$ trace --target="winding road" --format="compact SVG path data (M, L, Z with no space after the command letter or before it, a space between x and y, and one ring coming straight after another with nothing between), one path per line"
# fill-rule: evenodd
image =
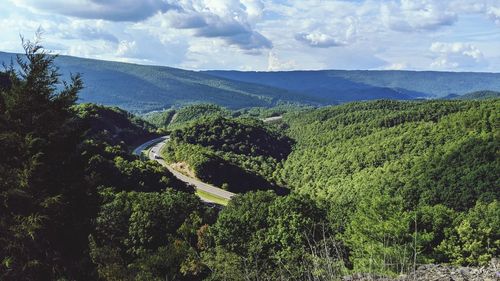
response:
M179 172L166 163L163 159L159 157L161 149L170 138L169 136L164 136L149 141L137 147L132 153L140 157L143 151L150 147L147 157L152 160L156 161L167 168L175 177L187 184L194 186L195 189L209 194L213 196L225 199L230 200L235 194L212 185L203 182L197 179L192 178L185 175ZM200 197L203 201L211 203L218 203L207 198Z
M163 136L146 142L134 149L133 154L142 157L143 153L146 149L150 148L148 152L147 158L151 160L156 161L167 168L175 177L187 184L194 186L195 189L203 192L215 197L221 198L226 200L230 200L235 194L235 193L230 192L185 175L181 173L174 169L163 160L160 155L160 152L165 143L170 140L170 136ZM276 116L262 119L263 122L271 122L281 120L283 116ZM203 201L210 203L218 203L207 198L200 196Z

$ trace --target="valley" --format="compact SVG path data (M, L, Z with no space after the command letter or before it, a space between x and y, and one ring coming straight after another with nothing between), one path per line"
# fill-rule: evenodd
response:
M82 91L100 94L111 89L101 85L103 92L94 90L91 77L75 75L69 80L59 74L58 62L82 62L72 58L55 58L42 52L36 44L28 43L25 61L0 73L0 244L0 279L11 280L309 280L336 280L379 277L400 280L424 278L428 275L455 276L457 267L473 277L495 280L495 267L500 253L499 156L500 100L490 76L482 73L492 90L448 95L432 91L436 99L420 99L420 93L410 97L374 95L341 100L331 92L338 80L324 86L328 91L310 95L303 88L307 101L285 89L273 88L289 80L260 77L261 85L177 70L158 68L162 75L179 75L165 84L185 82L185 75L191 76L189 83L176 86L197 95L184 95L180 100L149 99L151 93L162 95L164 90L121 92L119 85L113 93L126 96L132 103L104 96L90 104ZM377 82L370 81L371 74L355 72L349 87L369 93L392 72L375 74ZM150 67L112 63L112 71L139 72L146 79L156 78ZM209 85L214 93L221 93L214 79L223 79L226 98L217 99L192 86ZM139 89L125 82L133 81L112 76L109 80L131 89ZM465 87L453 87L466 91L485 86L479 82ZM86 61L88 69L109 64ZM297 74L278 73L261 75L290 75L299 82ZM105 105L109 102L135 112ZM417 90L416 82L407 88ZM163 76L154 83L165 83ZM278 84L265 85L270 79Z

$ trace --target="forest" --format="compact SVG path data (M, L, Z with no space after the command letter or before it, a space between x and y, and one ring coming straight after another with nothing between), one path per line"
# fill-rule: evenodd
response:
M472 100L399 101L383 100L317 108L313 107L231 112L227 109L206 105L177 110L178 125L168 128L174 116L157 119L158 127L120 109L91 104L77 104L78 95L85 85L82 76L75 75L65 82L50 56L37 43L23 42L27 54L0 75L0 246L0 280L339 280L342 276L359 273L393 276L410 272L420 264L437 263L480 266L500 255L499 156L500 99ZM203 203L189 186L178 180L164 167L153 161L141 161L129 152L137 145L168 131L171 137L163 152L165 159L172 163L185 162L200 179L239 193L222 210ZM269 114L283 114L281 121L268 125L257 118Z

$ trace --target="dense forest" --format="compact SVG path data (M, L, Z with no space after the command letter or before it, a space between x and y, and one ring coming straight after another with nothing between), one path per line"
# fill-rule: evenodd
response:
M172 141L165 147L164 154L167 160L174 162L186 161L195 176L220 186L223 180L213 180L212 177L225 177L229 182L231 171L221 164L224 159L246 171L254 172L273 184L290 188L293 196L302 196L300 200L309 200L324 213L322 225L328 238L336 242L337 258L343 261L343 265L358 272L374 272L380 274L407 272L416 264L431 263L484 264L499 254L500 238L499 234L500 210L498 205L500 164L498 158L499 99L480 101L442 101L408 102L387 101L361 102L326 108L286 111L283 123L272 125L240 118L218 117L202 118L181 129L171 132ZM239 176L233 179L231 186L233 191L240 192L248 189L233 189L234 185L247 187L249 179ZM247 253L233 252L243 260L252 259ZM233 208L232 201L219 217ZM266 139L258 131L274 136ZM259 231L265 231L270 225L264 224Z
M291 140L273 128L264 125L263 121L246 118L231 118L220 115L211 115L197 119L180 129L172 130L171 139L164 148L162 153L167 161L174 163L187 163L187 173L199 178L206 182L211 183L234 192L238 192L262 189L279 189L272 181L273 174L278 163L284 159L291 151Z
M414 257L419 263L438 262L448 262L466 264L481 264L498 255L500 239L499 233L500 212L498 208L500 163L498 159L500 100L482 101L446 101L412 102L381 101L366 103L357 103L314 110L306 114L292 114L285 117L289 126L288 135L296 141L296 145L279 172L283 181L294 191L311 197L326 209L339 239L347 246L354 268L360 270L392 271L397 272L401 268L391 268L389 264L408 265ZM478 216L478 212L484 212L484 216Z
M164 167L153 161L141 161L130 154L132 148L144 141L158 136L154 126L120 109L91 104L75 104L85 82L77 74L64 84L54 64L54 57L46 55L37 43L23 42L27 55L18 58L18 67L7 68L0 76L0 243L0 280L337 280L342 276L358 272L391 276L411 272L418 264L445 263L465 265L484 265L500 254L499 127L500 100L398 102L386 100L320 108L277 108L273 110L250 109L234 112L211 105L192 106L161 117L154 122L163 129L173 130L162 154L168 162L188 164L184 172L238 193L222 210L203 203L189 186L178 180ZM257 118L284 115L279 122L267 124ZM177 119L179 124L169 129L167 124Z
M226 108L213 104L200 103L184 106L178 109L173 108L165 110L152 112L142 115L143 119L161 129L168 132L168 131L181 128L202 117L206 117L214 115L218 115L226 117L244 117L261 119L283 115L285 113L293 111L299 111L314 108L310 106L291 104L282 104L271 107L250 107L231 111Z

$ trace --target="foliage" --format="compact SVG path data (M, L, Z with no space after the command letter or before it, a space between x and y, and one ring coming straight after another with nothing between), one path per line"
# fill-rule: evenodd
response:
M194 121L202 117L215 116L230 116L230 111L220 106L213 104L195 104L193 105L186 106L176 111L176 113L169 125L172 127L178 127L187 123L191 121Z
M96 222L96 228L90 239L91 243L91 256L98 268L99 276L104 280L188 280L199 279L201 275L205 274L206 269L200 262L197 252L197 231L209 218L197 197L182 192L166 191L159 193L123 192L117 193L104 193L105 201L101 206Z
M479 201L490 202L499 198L498 177L500 166L498 159L498 114L499 100L491 100L483 102L468 101L399 102L387 101L351 104L286 115L285 120L290 127L288 133L296 142L294 149L277 174L281 175L281 181L297 192L311 195L327 209L331 225L342 234L338 237L349 246L350 260L356 270L379 272L398 272L416 262L445 262L451 259L463 264L470 261L453 257L452 253L460 250L438 250L438 246L444 241L454 241L446 230L454 224L455 212L466 212ZM491 248L497 251L498 245Z
M486 102L452 102L448 101L424 102L403 102L383 101L368 103L355 103L343 106L320 109L307 114L300 114L290 117L289 121L290 126L289 135L297 141L295 149L288 158L280 172L282 179L299 192L313 194L319 198L333 200L343 191L364 189L374 186L401 194L408 208L422 204L430 205L441 204L457 210L463 210L472 207L477 199L484 198L491 201L499 195L496 183L500 165L496 158L498 142L494 132L498 124L498 100Z
M192 144L197 144L214 150L239 154L244 154L250 156L269 156L279 160L283 159L291 151L290 140L276 132L264 127L262 122L252 119L231 119L218 116L216 117L206 117L201 119L187 127L173 132L171 136L173 142L182 142Z
M244 116L260 116L285 113L278 127L254 119L229 117L228 110L204 104L187 107L160 120L175 119L179 122L163 152L165 159L184 172L233 191L246 192L235 196L222 211L204 204L180 181L155 161L140 161L130 154L130 149L138 143L156 136L152 125L120 109L88 104L74 105L83 84L78 75L62 85L54 64L55 57L45 54L38 45L26 42L26 61L20 56L18 72L13 66L0 75L0 248L0 280L337 280L349 270L389 275L408 272L418 264L447 262L465 265L483 265L499 255L500 243L498 133L500 100L403 102L390 101L360 102L325 108L283 108L241 111ZM279 185L291 187L292 192L284 197L270 191L251 192L257 189L279 189Z
M166 109L168 110L156 111L150 112L142 116L146 121L152 124L158 128L165 128L169 125L172 120L172 119L176 112L174 109Z
M275 167L291 151L291 141L277 131L265 126L262 122L252 119L233 119L220 116L203 117L180 129L172 131L171 140L165 147L163 153L166 160L172 163L185 162L196 176L203 180L220 186L224 186L233 191L245 191L259 189L279 188L270 183Z
M291 104L287 103L285 104L280 104L276 106L268 108L260 107L245 108L233 112L233 117L244 117L263 118L267 118L271 117L280 116L289 112L294 112L306 110L312 107L298 104Z
M499 98L500 96L500 92L496 91L477 91L475 92L467 93L463 95L454 97L451 99L470 100L475 100L492 99Z
M73 109L78 117L84 121L90 129L87 133L87 138L90 137L94 138L98 136L101 140L106 142L111 145L117 145L123 142L127 147L131 148L143 143L158 136L154 132L155 128L150 124L136 116L116 107L109 107L93 104L84 103L73 106Z
M216 222L210 229L214 239L214 245L211 250L204 253L204 260L210 268L212 273L209 280L222 280L227 272L231 270L232 274L228 280L306 280L310 277L319 278L332 272L323 267L313 266L319 260L326 264L337 266L342 257L340 254L335 256L321 255L316 246L321 245L321 251L329 253L335 245L328 242L329 232L324 220L325 216L322 210L312 201L305 197L293 195L278 197L268 192L252 192L239 196L232 200L220 214Z
M95 212L97 197L94 187L85 180L84 163L79 156L79 144L82 140L83 127L74 116L71 108L77 99L77 93L84 87L79 75L73 76L70 83L64 83L62 88L59 74L53 64L54 57L46 55L38 44L22 41L27 56L18 58L19 71L15 71L13 65L8 71L11 87L0 91L0 159L0 249L0 280L55 280L60 278L77 279L93 279L92 275L93 271L88 269L90 262L88 258L87 235L91 228L91 221Z
M470 209L467 213L463 213L458 216L447 234L447 238L439 245L438 250L442 251L447 257L450 257L450 261L456 264L477 265L485 265L489 263L491 259L500 255L500 206L496 200L488 204L479 201L474 208Z
M387 274L393 272L408 272L413 259L411 232L409 232L410 218L409 214L403 210L403 206L401 198L395 197L385 194L380 194L375 191L369 191L369 196L362 196L363 199L359 202L344 234L344 239L347 245L351 249L350 254L350 260L354 265L355 272L366 272L380 274Z
M19 56L17 69L12 65L2 77L9 77L0 90L0 199L0 280L97 280L97 272L90 258L88 237L95 229L94 221L103 198L98 193L99 189L111 194L124 190L131 191L159 192L174 188L187 192L177 198L180 203L182 196L191 196L188 189L163 167L154 162L141 162L129 154L129 148L137 142L155 135L151 133L152 127L122 110L89 104L75 105L77 94L84 86L79 76L74 76L70 83L62 82L54 64L55 57L46 54L37 43L24 42L26 56ZM154 255L134 264L153 274L169 251L193 252L182 243L172 249L160 250ZM185 238L188 233L195 233L187 224L191 222L195 225L198 220L193 216L179 230ZM197 263L185 262L181 271L196 272ZM197 200L195 205L184 202L186 208L200 205ZM149 280L149 276L143 275L142 279ZM120 278L121 274L117 272L115 278Z

